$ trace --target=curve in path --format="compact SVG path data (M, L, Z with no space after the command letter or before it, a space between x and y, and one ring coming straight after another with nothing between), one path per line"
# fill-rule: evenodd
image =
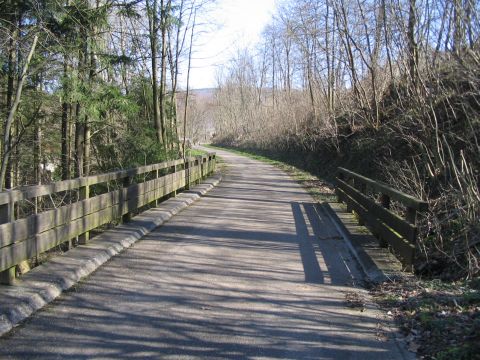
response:
M345 295L354 292L368 298L366 292L358 287L363 276L327 217L315 206L311 197L285 173L269 165L225 152L217 152L229 163L229 169L221 184L206 196L115 258L0 341L0 358L76 358L129 359L133 358L192 359L400 359L410 356L379 330L382 321L378 312L370 305L363 311L346 307Z

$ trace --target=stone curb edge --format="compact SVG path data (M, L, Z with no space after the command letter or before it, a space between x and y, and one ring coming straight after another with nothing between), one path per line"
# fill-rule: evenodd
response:
M218 174L208 178L200 184L193 187L162 203L158 207L150 209L132 218L129 223L118 225L114 229L105 231L88 244L79 246L54 259L33 269L19 279L17 284L13 286L0 285L0 336L3 336L38 310L50 303L62 293L96 270L103 264L122 251L165 222L213 189L222 179L222 175Z
M399 275L394 273L388 273L377 267L373 261L369 257L361 246L355 243L350 237L348 231L343 223L337 215L338 209L333 208L330 203L326 202L319 204L320 207L334 225L346 244L349 250L353 255L359 264L366 277L367 281L374 283L380 283ZM400 329L391 320L384 315L378 318L380 324L385 326L383 329L388 333L391 340L394 341L401 355L403 360L413 360L416 358L415 354L407 350L399 341L399 336ZM379 306L373 305L377 308Z
M377 267L374 263L361 247L361 246L352 241L347 230L342 222L337 215L336 210L331 207L329 203L322 203L321 206L347 245L347 246L358 262L368 281L374 283L379 283L389 279L391 274L387 274Z

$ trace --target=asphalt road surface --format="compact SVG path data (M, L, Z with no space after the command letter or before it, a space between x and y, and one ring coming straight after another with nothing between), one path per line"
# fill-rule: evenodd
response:
M0 359L133 359L137 358L172 359L402 359L411 357L392 338L380 313L369 304L367 292L361 288L362 274L334 227L305 191L283 172L269 165L224 152L218 152L230 166L221 184L204 197L125 251L0 340ZM363 309L349 307L346 298L365 297L368 305Z

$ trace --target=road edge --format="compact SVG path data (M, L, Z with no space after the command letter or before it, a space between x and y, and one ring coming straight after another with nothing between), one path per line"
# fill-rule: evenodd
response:
M340 217L348 213L340 207L340 203L324 202L318 205L323 208L325 212L347 245L350 251L356 259L365 275L368 282L376 284L407 276L402 270L402 266L399 260L386 248L380 246L377 239L367 229L367 233L361 236L362 240L360 240L358 235L352 236L351 231L360 226L360 225L349 226L345 224ZM353 215L349 214L347 215L353 218Z

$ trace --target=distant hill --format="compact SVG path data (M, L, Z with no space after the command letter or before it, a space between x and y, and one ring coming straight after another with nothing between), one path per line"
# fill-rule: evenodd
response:
M195 94L204 94L213 95L217 88L203 88L201 89L191 89L190 91Z
M213 101L215 94L216 88L207 88L203 89L194 89L190 90L190 100L195 101L198 103L210 103ZM178 99L181 103L185 98L185 94L186 92L187 91L183 90L178 92Z
M200 89L192 89L188 92L190 92L189 96L198 100L204 100L209 101L213 99L214 95L217 90L216 88L204 88ZM179 98L183 98L185 94L186 90L183 90L178 92Z

